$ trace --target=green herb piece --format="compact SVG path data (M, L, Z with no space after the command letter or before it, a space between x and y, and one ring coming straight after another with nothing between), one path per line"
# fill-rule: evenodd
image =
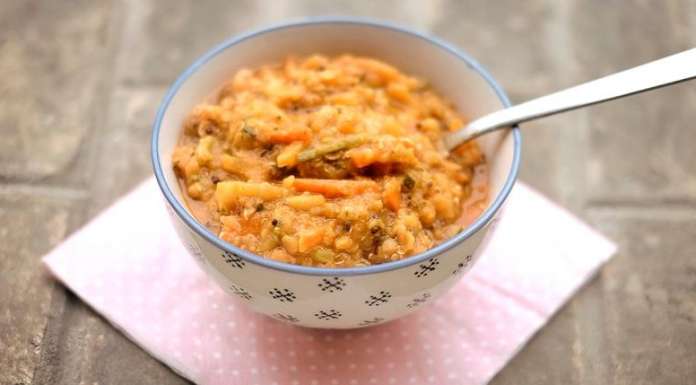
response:
M351 135L332 143L323 144L300 152L297 157L298 161L303 162L317 158L328 154L357 146L367 141L367 136L359 134L357 135Z

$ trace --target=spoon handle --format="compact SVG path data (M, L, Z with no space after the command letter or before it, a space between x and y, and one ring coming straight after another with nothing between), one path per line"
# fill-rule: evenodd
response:
M696 48L694 48L595 80L591 81L511 107L491 113L471 122L465 127L448 135L445 139L445 146L450 150L463 142L496 129L582 107L626 96L688 80L696 77Z

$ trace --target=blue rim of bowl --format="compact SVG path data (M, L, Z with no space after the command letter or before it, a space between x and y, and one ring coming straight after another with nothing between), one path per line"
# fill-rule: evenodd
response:
M159 135L161 123L170 103L184 82L200 68L217 55L226 49L248 39L279 30L321 24L352 24L387 29L422 39L455 56L480 75L495 92L505 108L511 105L505 92L488 71L469 55L452 45L432 35L380 20L354 17L313 17L273 25L232 37L213 48L200 57L179 76L167 92L157 112L153 127L151 146L151 158L157 182L166 199L181 219L200 236L222 250L232 253L251 263L273 269L295 274L319 276L348 276L381 273L403 268L414 265L441 254L462 242L484 227L500 208L511 191L517 177L520 163L521 135L517 126L512 127L514 146L512 166L502 189L493 202L476 221L455 236L422 253L397 261L362 267L340 268L324 268L287 264L262 257L223 241L196 220L174 195L165 179L159 159Z

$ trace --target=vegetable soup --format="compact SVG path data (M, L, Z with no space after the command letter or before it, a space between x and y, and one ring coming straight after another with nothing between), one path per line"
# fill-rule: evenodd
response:
M465 122L452 106L422 80L402 73L388 64L371 58L346 55L331 58L320 55L306 57L288 57L282 63L240 70L207 102L196 107L185 122L182 135L173 155L173 164L188 206L194 217L225 241L270 259L309 266L332 267L364 266L398 260L424 251L459 232L481 214L488 202L487 162L475 140L465 143L449 154L439 141L446 132L460 128Z

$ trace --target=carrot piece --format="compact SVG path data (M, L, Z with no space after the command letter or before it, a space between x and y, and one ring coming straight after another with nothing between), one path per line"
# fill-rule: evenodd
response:
M298 191L307 191L321 194L327 197L334 197L358 195L368 191L376 191L378 186L375 181L367 180L341 180L325 179L303 178L295 178L292 182L292 188Z
M350 158L355 166L359 168L362 168L374 163L377 161L375 152L372 148L368 147L361 147L350 150L346 153L346 157Z
M397 178L390 178L385 184L385 188L383 194L383 200L386 206L393 211L398 211L400 206L401 200L401 181Z
M296 165L298 160L298 155L302 151L303 143L298 141L291 144L285 147L279 154L276 159L276 163L278 167L291 167Z
M373 72L380 77L383 82L388 82L397 79L400 75L399 71L391 65L385 63L378 60L366 58L359 58L355 60L364 68L369 71Z
M324 233L324 229L320 227L304 230L299 232L298 241L298 250L300 253L304 253L308 251L322 242Z
M277 144L286 144L298 141L308 143L311 139L311 132L309 128L302 126L295 126L293 127L287 127L264 131L262 134L262 141Z

